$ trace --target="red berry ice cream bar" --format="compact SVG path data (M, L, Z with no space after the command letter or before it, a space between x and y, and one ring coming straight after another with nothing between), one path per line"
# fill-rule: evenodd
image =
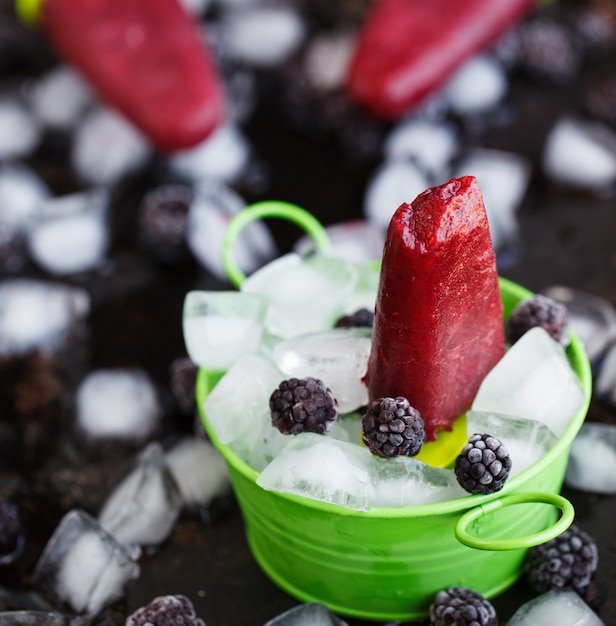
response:
M439 430L450 430L455 420L470 408L481 381L504 353L505 344L502 307L495 258L482 196L475 177L466 176L426 190L411 203L403 203L392 217L386 238L377 297L371 353L366 377L370 402L383 397L405 397L424 419L427 441L435 440Z

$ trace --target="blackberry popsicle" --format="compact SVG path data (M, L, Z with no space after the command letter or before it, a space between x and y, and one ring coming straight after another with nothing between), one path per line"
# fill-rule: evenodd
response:
M405 397L420 413L424 421L427 441L434 441L440 431L450 431L456 419L469 409L482 380L504 354L503 308L500 295L495 255L491 241L483 199L475 177L466 176L426 190L411 203L403 203L394 213L389 226L385 244L376 303L372 345L366 377L370 403L382 397Z

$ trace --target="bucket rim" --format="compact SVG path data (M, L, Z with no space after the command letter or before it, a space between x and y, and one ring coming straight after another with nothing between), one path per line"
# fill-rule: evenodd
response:
M532 477L549 470L550 465L562 454L566 453L586 418L591 399L592 381L591 367L582 342L574 333L570 331L570 341L565 351L570 364L577 376L584 393L584 402L569 423L563 434L541 459L514 477L508 480L500 491L487 495L476 494L436 503L398 507L373 507L366 511L356 510L338 505L284 492L267 491L255 483L260 473L241 460L227 445L222 444L209 424L203 408L204 400L215 384L206 369L199 368L196 381L196 398L200 417L208 436L231 470L272 496L317 511L341 516L376 519L411 518L434 516L459 513L524 490L524 484ZM532 291L504 277L499 277L501 292L518 301L532 297Z

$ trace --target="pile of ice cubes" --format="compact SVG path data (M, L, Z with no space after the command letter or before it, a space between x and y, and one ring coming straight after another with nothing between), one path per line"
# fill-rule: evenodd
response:
M402 507L433 503L463 497L468 494L459 486L452 470L432 467L414 458L380 460L361 445L361 411L368 401L364 378L371 344L371 328L335 328L337 318L355 310L358 301L373 310L376 296L375 286L379 268L373 264L312 257L305 258L291 252L254 273L234 292L191 292L186 296L183 322L187 349L201 367L220 377L219 354L225 352L230 364L201 407L216 438L255 471L256 481L263 489L295 494L365 512L376 507ZM588 401L564 349L541 328L533 328L514 344L483 381L467 418L468 433L489 432L504 442L513 459L512 477L518 475L538 461L566 431L573 417ZM282 435L271 423L269 396L283 379L313 376L324 380L338 400L341 417L328 436L305 433L296 436ZM251 320L238 322L238 310ZM216 333L194 332L211 326ZM253 306L255 297L263 298L260 307Z

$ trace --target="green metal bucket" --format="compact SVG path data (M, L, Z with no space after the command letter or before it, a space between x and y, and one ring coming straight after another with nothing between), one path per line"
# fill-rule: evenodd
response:
M585 392L586 400L556 444L536 463L507 482L501 491L489 496L474 495L435 504L398 508L377 508L362 512L297 496L265 490L256 484L258 474L218 440L203 412L203 402L217 381L205 370L200 370L196 387L197 402L206 431L228 465L232 485L245 522L248 543L255 558L265 573L281 588L299 600L321 602L337 613L361 618L386 621L409 620L425 617L434 596L438 591L451 585L466 586L490 599L512 585L520 575L527 549L557 536L571 524L574 514L572 505L559 494L564 478L570 446L585 418L591 394L591 373L587 357L580 340L574 336L566 352ZM500 284L506 316L520 300L530 297L531 291L502 278Z

